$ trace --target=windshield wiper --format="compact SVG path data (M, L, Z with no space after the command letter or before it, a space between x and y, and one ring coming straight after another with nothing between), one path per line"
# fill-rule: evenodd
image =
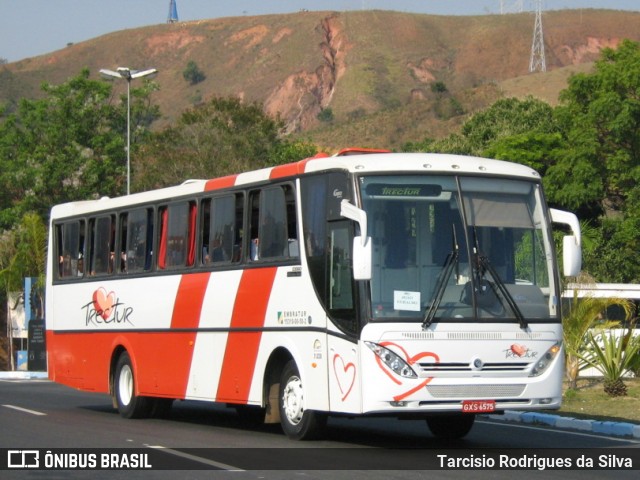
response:
M452 235L453 245L452 250L447 256L441 272L438 278L433 296L429 306L425 313L422 325L425 331L432 323L445 292L447 283L455 266L457 268L459 253L459 249L455 227L452 223Z
M480 289L481 283L485 273L485 271L488 271L492 278L495 285L502 295L506 302L513 312L522 329L528 329L528 324L513 297L508 290L500 276L490 262L487 256L481 254L480 251L477 236L476 228L474 225L474 239L477 261L476 269L478 274L475 280L477 284L477 289ZM476 293L476 298L479 293ZM499 297L498 300L502 303Z

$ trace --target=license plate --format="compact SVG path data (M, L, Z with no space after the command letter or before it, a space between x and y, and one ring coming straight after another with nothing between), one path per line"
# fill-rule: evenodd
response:
M496 405L494 400L466 400L462 402L462 411L466 413L485 413L494 412Z

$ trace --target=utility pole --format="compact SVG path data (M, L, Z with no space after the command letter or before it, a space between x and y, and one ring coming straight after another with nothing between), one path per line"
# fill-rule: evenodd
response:
M545 72L546 70L546 66L544 46L544 41L542 21L542 0L534 0L535 6L535 20L529 71L532 72L538 71Z

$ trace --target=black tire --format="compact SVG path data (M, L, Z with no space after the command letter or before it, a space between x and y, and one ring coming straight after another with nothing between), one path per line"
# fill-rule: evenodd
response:
M468 434L473 426L475 421L475 414L454 414L452 415L440 415L426 418L426 422L432 434L441 439L447 439L449 440L462 438Z
M121 416L128 419L148 417L151 413L152 403L149 398L135 395L136 386L133 369L129 354L127 352L123 352L118 359L115 370L113 395L114 395L118 410Z
M327 419L326 415L319 412L305 409L305 394L302 382L296 365L294 361L289 361L285 366L282 372L280 384L279 397L279 406L280 420L283 431L290 439L297 440L307 440L318 438L323 432Z

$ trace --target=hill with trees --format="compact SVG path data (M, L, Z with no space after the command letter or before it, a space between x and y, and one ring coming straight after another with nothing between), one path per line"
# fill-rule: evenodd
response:
M96 75L99 67L123 64L158 67L161 73L154 81L137 81L132 87L132 191L138 191L178 183L187 178L212 177L295 160L343 146L391 147L397 150L450 152L506 159L530 165L542 174L550 204L577 212L584 222L585 268L600 281L640 282L640 263L634 260L640 238L640 101L640 51L633 37L640 35L640 13L597 11L546 13L548 72L526 75L529 38L521 32L531 19L529 15L446 17L374 11L370 12L303 12L292 15L235 18L151 27L115 33L44 56L2 66L0 80L3 103L0 130L0 229L11 233L32 212L45 221L52 204L124 193L125 173L126 98L122 83L107 82ZM0 271L12 263L0 257Z
M42 97L41 83L61 84L87 67L91 78L98 79L100 69L121 66L142 69L155 66L159 71L156 81L160 89L152 96L162 115L154 126L172 125L185 109L216 97L234 96L249 102L260 102L270 116L280 115L288 132L333 149L355 144L396 148L403 143L426 137L437 138L445 136L462 123L466 116L504 96L534 96L554 104L570 73L582 70L597 58L602 47L616 47L622 39L640 40L640 13L602 10L569 10L545 12L544 20L547 73L530 75L528 70L534 19L532 14L465 16L440 16L383 11L301 12L293 14L237 17L158 25L115 32L47 54L0 67L0 101L13 108L19 99ZM116 84L113 92L122 93L126 85Z

